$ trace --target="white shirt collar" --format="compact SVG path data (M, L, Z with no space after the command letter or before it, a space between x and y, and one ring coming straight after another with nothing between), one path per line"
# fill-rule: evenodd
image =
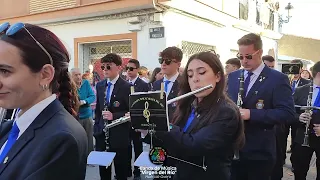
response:
M179 75L179 72L177 72L174 76L169 79L168 80L166 76L164 76L163 81L169 81L173 83L175 82Z
M49 97L41 101L33 106L21 115L19 112L17 117L16 115L15 122L20 130L19 134L19 138L23 133L30 125L43 110L51 103L56 99L56 94L54 94Z
M263 70L265 66L265 65L262 61L261 64L257 67L259 68L257 68L253 71L252 72L254 75L259 76ZM248 73L248 71L245 72Z
M119 75L117 75L116 78L114 78L111 82L109 78L107 80L108 84L110 82L114 85L117 81L119 79Z
M141 78L144 82L149 83L149 79L145 77L140 77L140 80Z
M138 75L135 79L131 80L128 81L132 84L134 84L138 78Z

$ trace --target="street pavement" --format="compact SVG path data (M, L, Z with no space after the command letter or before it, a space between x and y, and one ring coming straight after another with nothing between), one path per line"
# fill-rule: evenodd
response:
M294 176L291 170L292 166L291 165L290 158L291 154L287 152L286 163L283 168L283 172L284 178L283 176L282 180L294 180ZM317 173L316 172L316 157L314 152L311 162L310 160L310 166L306 180L315 180L316 178ZM288 140L288 147L290 147L291 141ZM289 136L290 138L290 135Z

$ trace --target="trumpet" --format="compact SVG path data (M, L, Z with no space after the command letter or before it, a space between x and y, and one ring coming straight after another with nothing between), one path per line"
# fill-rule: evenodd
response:
M167 101L167 105L171 104L182 99L193 95L208 89L213 88L213 85L210 84L210 85L203 87L191 92L185 94L172 99ZM127 122L131 120L130 117L122 117L120 118L115 120L111 123L109 124L105 124L104 130L107 131L107 129L111 128L116 126Z

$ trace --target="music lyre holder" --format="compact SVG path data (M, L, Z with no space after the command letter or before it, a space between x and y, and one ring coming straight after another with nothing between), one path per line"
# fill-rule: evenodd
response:
M209 85L191 92L185 94L177 97L170 100L167 100L166 106L166 110L168 113L168 105L169 105L184 98L188 97L203 91L214 87L211 85ZM205 164L205 158L203 155L203 163L201 167L200 165L187 161L186 161L182 159L177 158L173 156L167 155L167 157L192 165L203 169L205 171L207 170L207 166ZM150 134L150 148L153 148L153 135L155 134L154 125L153 123L147 132ZM164 90L163 85L163 83L162 82L161 89L162 94ZM168 114L167 112L167 119L169 119ZM170 131L170 128L169 129Z
M131 121L133 128L138 129L142 129L146 130L150 136L150 149L154 148L153 141L153 137L155 134L156 130L161 131L170 131L168 109L168 105L180 100L181 99L188 97L208 89L213 88L213 85L209 85L196 90L177 97L167 101L166 95L164 91L164 85L165 84L161 83L161 90L157 92L139 92L135 93L133 85L131 88L130 107L130 117L123 117L113 121L111 124L106 125L105 129L113 127L129 121ZM201 168L205 171L207 170L207 166L205 164L205 158L203 155L203 165L201 166L194 163L190 162L171 156L167 155L167 157ZM165 104L165 110L161 109L155 110L151 107L148 106L152 106L152 102L156 102L160 106ZM160 115L165 111L167 121L162 123L158 121L158 124L155 123L157 118L165 118ZM151 115L150 110L159 114L155 116L153 114L153 121L151 123L149 119ZM140 105L138 109L132 108L138 103ZM138 98L131 96L134 95L140 95L143 97ZM144 118L139 118L141 115L141 109ZM143 111L140 107L144 103L144 107ZM160 98L156 98L157 95L160 95ZM151 102L149 104L148 100ZM132 120L135 119L135 121ZM139 102L144 102L140 103Z

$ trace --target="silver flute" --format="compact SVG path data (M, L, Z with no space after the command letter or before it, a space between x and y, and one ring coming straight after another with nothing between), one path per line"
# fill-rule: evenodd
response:
M171 104L182 99L193 95L208 89L213 88L213 85L210 85L203 87L193 91L177 97L167 101L167 105ZM115 120L111 123L109 124L105 124L105 128L104 128L105 130L127 122L130 121L130 117L122 117L120 118Z

